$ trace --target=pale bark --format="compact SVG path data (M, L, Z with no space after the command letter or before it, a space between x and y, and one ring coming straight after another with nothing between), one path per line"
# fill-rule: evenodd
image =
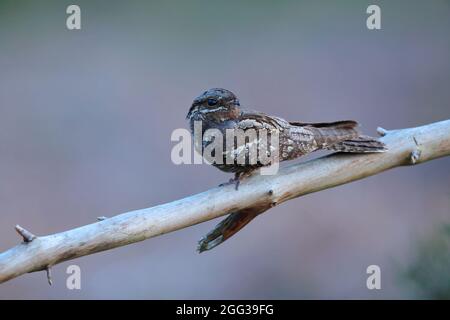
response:
M415 164L450 155L450 119L420 127L389 131L379 129L379 133L384 136L380 139L388 146L389 152L372 154L334 154L303 163L299 163L283 168L274 176L263 176L257 175L244 180L236 192L233 185L219 187L175 201L149 208L129 212L108 218L103 217L97 222L60 233L44 236L36 236L19 226L15 226L17 231L25 240L16 246L0 254L0 283L17 277L25 273L42 270L47 270L50 282L50 268L60 262L144 240L159 235L194 225L226 214L237 210L270 202L274 205L310 193L326 189L370 176L394 167Z

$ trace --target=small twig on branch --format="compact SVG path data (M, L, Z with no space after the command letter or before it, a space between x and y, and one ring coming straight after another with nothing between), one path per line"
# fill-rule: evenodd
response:
M23 228L19 225L17 225L16 224L15 229L22 237L25 243L28 243L32 241L36 238L36 236L27 230Z
M243 181L237 192L233 185L217 188L179 200L149 208L128 212L81 227L56 234L38 237L17 225L16 230L23 237L24 242L0 254L0 283L30 272L46 270L49 282L51 283L50 267L64 261L144 240L159 235L197 224L239 210L269 203L277 205L283 202L309 193L316 192L370 176L395 167L420 163L450 155L450 119L420 127L389 131L379 128L380 138L388 147L388 152L372 154L335 154L302 163L298 163L281 169L276 176L253 176Z

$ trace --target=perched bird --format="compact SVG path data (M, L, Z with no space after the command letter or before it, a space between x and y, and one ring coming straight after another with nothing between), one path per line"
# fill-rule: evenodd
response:
M290 122L278 117L267 115L263 113L242 108L238 99L232 92L221 88L213 88L204 92L194 100L186 117L190 122L190 128L193 135L196 122L201 122L202 136L209 129L218 129L223 135L224 140L226 140L226 131L232 130L246 133L250 130L267 130L269 134L276 132L278 139L278 146L268 145L268 155L276 146L278 154L278 161L291 160L321 149L352 153L362 153L383 152L387 149L384 144L375 138L361 135L357 129L358 123L351 120L323 123ZM200 240L198 249L200 252L211 249L218 245L233 235L258 215L270 208L269 206L247 208L230 214L227 218L220 222L213 230ZM233 137L234 150L233 155L235 161L226 161L230 151L224 151L218 158L222 160L210 163L222 171L235 173L235 177L230 182L235 183L237 189L241 179L257 169L272 164L258 160L256 162L249 159L249 148L244 145L236 145ZM213 140L205 139L195 146L202 155L205 149ZM265 145L258 134L255 141L244 141L249 144ZM243 154L245 160L238 163L237 158L240 153Z

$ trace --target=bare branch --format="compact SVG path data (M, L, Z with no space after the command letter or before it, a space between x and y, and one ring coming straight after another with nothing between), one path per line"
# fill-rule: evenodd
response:
M387 130L381 127L378 127L377 129L377 133L381 136L385 136L388 132Z
M387 145L389 151L384 153L368 154L335 154L282 168L276 176L254 176L244 180L237 192L233 185L217 188L179 200L149 208L124 213L95 223L52 235L36 237L17 225L16 230L24 237L24 242L0 254L0 283L29 272L47 270L51 282L49 267L64 261L144 240L159 235L197 224L224 215L233 211L269 203L276 205L299 196L333 187L370 176L398 166L415 164L450 155L450 119L421 127L391 131L377 130L384 136L380 139Z

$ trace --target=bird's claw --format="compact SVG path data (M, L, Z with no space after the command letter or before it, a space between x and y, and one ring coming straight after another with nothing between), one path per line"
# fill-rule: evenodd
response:
M227 182L220 184L219 187L222 187L234 184L235 186L235 190L238 190L240 184L240 180L241 176L240 174L236 173L234 178L232 178Z

